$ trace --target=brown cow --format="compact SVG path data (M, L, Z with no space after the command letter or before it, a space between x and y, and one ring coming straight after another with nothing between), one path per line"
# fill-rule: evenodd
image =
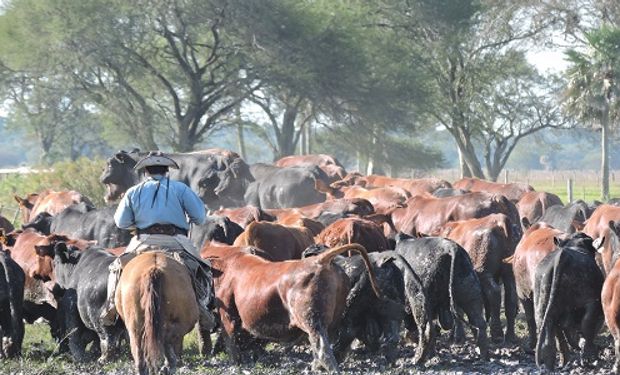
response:
M69 206L75 204L82 202L86 203L90 207L94 207L91 201L80 193L72 190L70 191L60 191L46 190L39 194L30 194L25 198L21 198L16 195L14 197L19 204L22 215L22 219L24 223L30 222L33 219L40 213L45 212L54 215L59 213Z
M322 232L326 227L319 221L304 217L298 212L293 212L287 215L281 215L276 222L278 224L294 228L305 228L309 233L313 237Z
M484 192L503 195L507 198L515 203L519 201L523 195L529 191L534 191L533 187L527 184L519 183L511 183L505 184L488 181L475 178L464 178L453 183L453 187L457 189L462 189L472 191Z
M297 208L297 210L307 217L314 219L318 218L323 214L327 213L331 214L354 215L363 216L375 213L374 208L368 200L361 198L342 198L340 199L330 200L324 202Z
M501 303L501 291L499 282L503 282L504 290L504 303L506 319L506 328L505 341L510 342L516 342L514 327L518 306L514 274L510 265L501 261L513 255L516 246L519 239L512 231L510 219L505 214L492 214L482 218L451 222L445 224L438 234L456 242L468 252L481 284L486 311L490 319L491 336L496 342L504 339L500 317Z
M359 245L347 245L329 250L315 257L283 262L269 262L259 257L242 252L231 253L229 249L213 246L207 256L213 265L216 302L230 358L239 363L240 357L238 345L241 338L250 334L257 338L289 343L296 342L307 334L313 354L313 370L317 371L322 368L330 372L338 372L338 365L329 342L328 333L341 319L350 287L349 279L342 269L332 264L334 257L348 251L355 251L361 254L370 275L371 284L375 294L381 298L370 262L364 249Z
M389 245L381 226L371 221L359 218L350 217L339 219L324 229L315 239L317 243L324 244L329 247L333 247L348 244L356 243L362 245L369 252L381 252L389 249Z
M336 188L355 185L368 188L387 187L399 187L404 189L414 196L426 193L431 193L440 188L449 188L453 186L447 181L435 178L408 179L404 178L395 178L378 175L363 176L358 173L348 174L344 179L332 184L332 187Z
M527 218L530 223L536 223L543 215L546 212L547 208L556 205L563 205L561 199L556 195L551 193L530 191L525 193L516 205L519 212L520 218Z
M601 301L603 306L603 310L608 328L614 339L614 344L616 359L612 372L618 374L620 370L620 262L616 261L620 252L620 223L612 222L608 223L610 231L607 240L613 244L606 250L611 252L609 257L609 261L614 260L614 262L606 266L608 273L603 285L601 296Z
M608 223L611 221L620 221L620 207L608 204L604 204L597 207L587 221L582 231L594 239L605 236L609 229Z
M482 192L474 192L466 194L441 198L435 197L429 194L422 196L414 196L407 201L407 207L394 210L392 217L395 226L398 231L415 236L419 234L429 234L437 232L444 225L450 221L463 220L483 217L493 213L503 213L510 218L513 231L518 238L522 234L519 225L518 212L514 204L501 195L493 195Z
M396 186L392 186L368 189L360 186L350 186L341 188L342 198L363 198L368 200L373 206L377 213L385 213L390 211L397 207L404 207L406 202L412 195L406 190Z
M233 208L223 208L215 211L211 214L225 216L229 218L232 222L234 222L244 228L250 223L256 221L275 221L276 217L259 208L254 206L243 206L245 207Z
M252 246L263 250L269 254L271 259L275 261L282 261L292 259L300 259L303 251L314 242L310 231L304 228L299 228L287 227L279 224L268 222L253 222L248 225L243 232L235 241L233 246Z
M560 231L545 223L540 222L530 226L528 221L524 218L522 227L527 228L516 248L513 257L506 259L505 261L512 264L516 285L517 295L524 309L526 320L528 327L528 346L531 350L535 347L537 331L534 312L533 293L536 267L544 257L555 249L555 237L564 238L567 233Z

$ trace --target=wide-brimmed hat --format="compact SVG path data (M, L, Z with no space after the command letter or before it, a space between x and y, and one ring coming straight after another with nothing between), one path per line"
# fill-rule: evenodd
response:
M137 162L133 169L137 169L136 170L151 166L164 166L176 169L179 169L179 165L172 159L164 154L163 152L159 151L152 151L146 156Z

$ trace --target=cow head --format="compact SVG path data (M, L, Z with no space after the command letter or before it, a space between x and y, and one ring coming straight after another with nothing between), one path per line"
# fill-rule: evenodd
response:
M240 157L232 161L224 170L217 172L218 183L212 191L219 197L241 202L243 198L248 185L255 180L249 169L249 166Z
M34 229L39 232L45 234L49 234L51 226L52 220L52 215L46 212L40 212L34 219L27 223L22 225L22 230L29 229L29 228Z
M14 194L14 199L18 202L20 211L22 215L22 222L28 222L30 218L30 214L34 206L39 198L39 194L35 193L30 193L24 199Z
M576 250L595 256L596 250L594 247L594 242L592 238L586 234L581 232L570 234L564 238L554 237L554 242L557 248L570 248Z
M66 289L69 283L69 279L75 266L79 260L81 253L78 248L65 242L59 242L55 244L53 252L53 268L57 283L61 288Z
M100 177L100 181L106 186L107 191L104 197L106 202L111 202L120 199L125 192L139 181L139 176L134 167L139 157L137 149L129 153L125 151L120 151L106 161L106 165L105 169Z
M30 271L30 276L39 280L46 281L55 280L53 261L55 253L54 249L56 244L60 242L65 242L69 241L69 238L65 236L55 234L51 234L40 240L34 247L36 255L36 262L34 266Z
M353 185L364 187L368 184L365 178L361 173L357 172L351 172L353 173L348 173L345 177L340 180L336 181L331 184L331 187L337 189L341 188L345 186L355 186Z

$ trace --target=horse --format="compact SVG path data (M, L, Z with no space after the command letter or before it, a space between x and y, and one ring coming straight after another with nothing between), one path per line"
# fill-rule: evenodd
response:
M129 335L131 351L137 373L141 375L155 374L160 371L159 367L163 356L164 364L161 370L165 373L174 373L182 352L183 337L193 329L200 317L189 272L185 265L159 251L141 253L128 262L121 275L115 296L115 301L120 318L124 321Z

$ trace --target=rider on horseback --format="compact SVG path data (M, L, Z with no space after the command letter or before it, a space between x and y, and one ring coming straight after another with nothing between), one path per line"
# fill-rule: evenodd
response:
M108 282L107 310L101 316L105 324L113 324L118 316L114 302L116 288L123 266L140 252L152 250L164 250L187 266L192 277L200 314L200 322L214 322L209 306L213 298L213 287L210 265L200 258L199 252L188 239L189 222L202 225L206 219L206 210L203 202L187 185L178 181L171 181L167 175L169 168L179 169L177 163L160 152L151 152L137 163L133 169L145 169L146 180L128 190L117 208L114 218L117 227L125 229L134 229L134 236L123 254L110 265L110 274Z

